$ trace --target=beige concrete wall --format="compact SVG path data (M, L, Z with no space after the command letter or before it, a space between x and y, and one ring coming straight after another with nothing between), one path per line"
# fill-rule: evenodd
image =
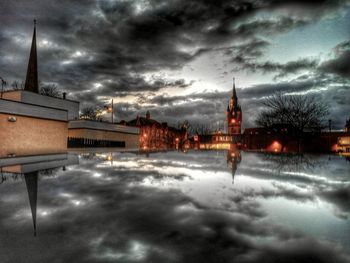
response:
M21 91L6 91L8 92L4 92L2 98L4 99L16 101L21 101Z
M0 157L8 156L8 155L13 154L17 156L24 155L30 155L67 152L67 136L68 126L67 122L61 121L43 119L32 117L28 117L3 113L0 113ZM11 115L16 118L16 122L9 122L8 119Z
M45 107L54 108L62 110L66 110L68 113L68 120L73 120L79 118L79 102L66 99L52 97L48 96L44 96L39 94L22 90L16 91L7 91L3 93L3 99L21 102L35 105Z
M131 134L118 132L110 131L97 130L82 128L79 128L75 129L69 129L68 132L68 137L78 138L82 138L100 140L122 141L125 141L126 148L138 148L139 146L139 134Z

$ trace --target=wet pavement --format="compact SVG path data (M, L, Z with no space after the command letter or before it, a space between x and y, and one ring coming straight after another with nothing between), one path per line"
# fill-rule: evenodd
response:
M332 155L275 155L258 153L215 151L171 151L148 154L136 152L92 153L73 154L45 157L24 161L2 163L0 183L0 262L350 262L350 162L343 157Z

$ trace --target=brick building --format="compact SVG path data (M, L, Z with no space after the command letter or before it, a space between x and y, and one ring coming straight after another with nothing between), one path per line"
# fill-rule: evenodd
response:
M187 130L184 128L179 129L169 126L168 126L166 122L161 123L151 118L150 112L148 110L145 117L138 116L134 119L128 122L122 121L120 124L137 127L140 129L139 144L141 149L148 150L174 148L178 149L184 146L188 139Z

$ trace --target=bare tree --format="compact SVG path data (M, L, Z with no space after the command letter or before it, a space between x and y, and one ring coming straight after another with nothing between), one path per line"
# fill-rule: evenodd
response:
M325 127L324 124L325 119L329 112L328 105L321 101L316 96L310 95L289 95L282 93L276 93L264 99L263 103L264 109L261 111L256 120L257 125L261 127L278 129L279 130L298 140L299 150L300 152L300 143L305 131L319 131Z
M42 85L40 88L40 94L46 96L54 97L57 98L61 98L62 96L60 91L59 90L57 85L55 84L45 84L47 85Z
M11 89L14 90L22 90L22 88L21 84L18 80L14 80L11 84Z
M80 119L84 119L93 120L101 121L102 119L101 115L102 111L101 109L93 107L94 106L91 106L83 108L80 115Z
M322 167L325 163L318 161L310 155L289 153L281 154L265 153L263 156L263 160L266 161L266 165L271 169L279 173L288 171L289 172L311 172L317 167Z

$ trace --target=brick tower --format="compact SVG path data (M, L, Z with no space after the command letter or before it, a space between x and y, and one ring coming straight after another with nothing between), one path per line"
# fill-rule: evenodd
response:
M241 129L242 115L241 106L239 105L237 96L235 88L235 80L233 77L233 88L232 97L231 97L228 105L226 114L227 116L227 126L228 128L227 133L231 135L240 135L241 133Z

